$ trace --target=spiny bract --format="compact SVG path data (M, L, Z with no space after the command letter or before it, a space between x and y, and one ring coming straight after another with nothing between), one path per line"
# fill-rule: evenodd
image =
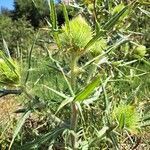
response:
M73 50L74 51L79 52L83 50L83 49L90 40L91 40L92 36L92 30L90 26L80 14L79 16L78 16L69 22L69 25L70 31L67 30L67 25L65 24L62 28L64 32L60 35L60 37L62 44L64 47L64 48Z
M85 52L84 48L87 44L92 38L93 37L93 33L92 29L88 23L87 24L86 20L80 15L78 16L69 22L69 32L67 27L66 23L62 28L64 32L61 35L60 33L60 37L63 47L64 48L68 50L70 51L68 52L72 52L72 51L76 52L76 54L80 55L84 53ZM102 39L95 41L95 43L87 50L90 51L95 55L100 54L104 48L106 48L107 43L105 39Z
M107 41L106 40L102 38L102 39L97 40L90 48L90 50L94 56L96 56L102 53L102 51L106 49L107 47Z
M137 132L137 130L139 127L139 120L140 116L135 107L136 106L121 104L119 106L114 108L113 113L113 117L117 122L119 126L121 129L125 128L129 130L131 132Z

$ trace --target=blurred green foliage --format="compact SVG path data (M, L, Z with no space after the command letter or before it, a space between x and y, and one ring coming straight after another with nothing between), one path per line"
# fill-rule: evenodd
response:
M35 27L39 27L44 21L44 19L49 18L49 10L48 1L46 0L40 1L42 0L31 1L33 0L15 0L14 3L13 19L18 20L18 18L20 18L24 17L28 20L30 21L31 25Z
M34 33L33 27L30 24L30 23L23 18L22 19L18 19L18 21L12 21L12 19L8 16L1 14L0 15L0 49L3 50L4 48L3 39L5 40L8 46L10 53L15 56L17 55L17 51L27 52L28 49L31 44Z

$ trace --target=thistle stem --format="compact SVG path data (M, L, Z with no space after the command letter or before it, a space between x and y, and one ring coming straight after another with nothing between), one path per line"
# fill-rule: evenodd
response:
M74 131L76 133L77 124L78 118L78 110L76 104L77 103L73 101L71 104L71 120L70 129ZM71 55L71 85L73 90L75 91L76 85L76 79L75 68L77 64L78 57L73 53ZM76 135L71 135L71 145L73 150L76 150L77 149L76 145L77 147L77 139Z

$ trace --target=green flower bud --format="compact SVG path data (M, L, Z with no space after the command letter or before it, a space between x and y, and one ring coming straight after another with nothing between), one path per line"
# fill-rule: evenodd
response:
M140 45L136 47L134 51L134 53L135 55L140 57L144 57L146 53L146 47L144 45Z
M76 54L80 56L80 55L84 53L84 48L88 42L92 39L92 30L90 26L86 21L81 15L80 15L76 17L69 22L69 32L68 32L66 23L62 28L64 32L61 35L60 33L60 38L63 48L68 50L69 53L75 52Z

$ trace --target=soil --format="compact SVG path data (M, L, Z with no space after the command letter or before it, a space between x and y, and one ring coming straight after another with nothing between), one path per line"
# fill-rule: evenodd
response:
M8 96L0 98L0 126L2 126L10 122L18 117L18 114L14 113L20 106L20 105L16 100L14 96Z

